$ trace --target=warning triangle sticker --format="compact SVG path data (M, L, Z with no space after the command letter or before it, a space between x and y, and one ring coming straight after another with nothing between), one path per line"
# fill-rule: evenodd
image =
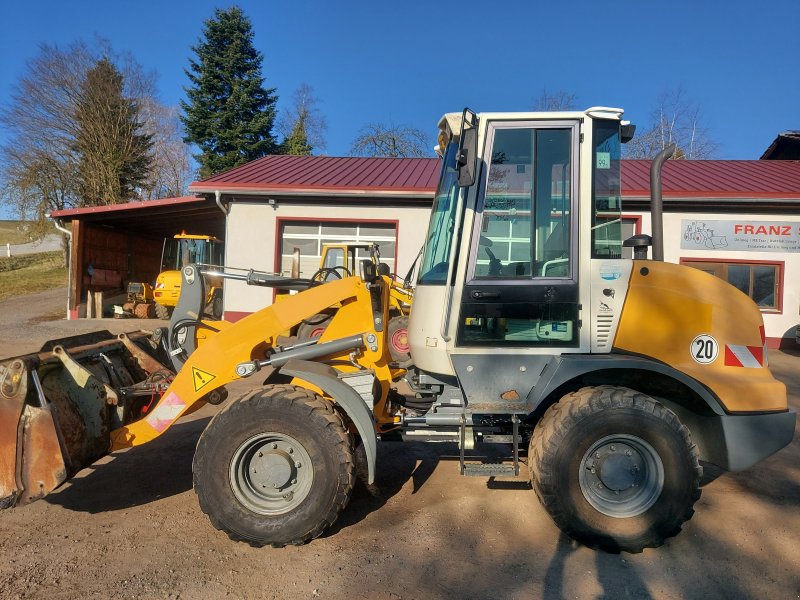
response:
M193 380L194 384L194 388L196 392L200 390L214 379L216 378L216 376L208 372L199 369L195 367L192 367Z

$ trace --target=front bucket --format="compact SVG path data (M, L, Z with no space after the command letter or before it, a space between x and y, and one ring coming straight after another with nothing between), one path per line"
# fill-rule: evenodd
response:
M86 338L75 338L70 348L70 340L58 340L58 345L45 345L42 352L0 362L0 509L28 503L44 496L83 468L110 451L110 431L144 415L171 378L171 372L132 340L142 341L144 334L113 338L109 333L106 339L82 345Z
M0 509L20 504L26 504L42 497L65 481L68 476L52 413L46 405L38 407L26 404L29 371L24 360L17 359L8 364L0 364Z

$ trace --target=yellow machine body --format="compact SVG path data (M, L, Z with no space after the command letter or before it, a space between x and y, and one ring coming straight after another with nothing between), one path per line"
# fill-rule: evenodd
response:
M351 360L350 353L330 356L330 360L338 363L336 368L348 372L362 368L374 370L382 388L381 399L375 406L374 413L377 423L389 423L394 422L386 403L390 383L404 371L392 369L385 355L385 337L376 332L372 316L370 291L359 277L348 277L295 294L290 302L279 302L250 315L233 324L225 322L214 322L214 327L221 330L217 333L204 332L205 339L199 349L190 356L166 392L145 418L112 432L112 450L143 444L157 437L182 415L198 408L209 393L240 378L236 371L237 365L245 361L263 358L278 344L278 337L304 319L336 304L341 306L318 342L356 333L375 335L374 351L368 345ZM384 303L382 310L384 319L388 314L388 303ZM312 383L304 382L304 386L321 393ZM382 278L385 286L389 286L388 278Z
M696 269L664 262L635 261L620 323L614 343L614 349L656 359L701 382L716 395L728 412L782 411L787 409L787 398L784 384L773 377L768 367L761 313L753 301L723 280ZM709 352L715 348L716 356Z

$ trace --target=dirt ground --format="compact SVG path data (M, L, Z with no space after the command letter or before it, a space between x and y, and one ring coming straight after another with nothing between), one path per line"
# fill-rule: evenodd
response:
M338 523L321 538L301 547L252 549L214 530L201 512L191 485L191 460L197 438L216 408L205 407L152 443L107 457L40 502L0 513L0 598L209 598L411 599L446 598L617 598L800 598L800 436L787 448L745 472L729 475L708 468L696 514L679 535L660 547L635 555L598 553L572 543L552 523L523 478L488 484L486 480L458 476L454 446L388 443L379 444L377 492L370 493L360 485ZM76 324L55 320L65 297L63 290L0 304L0 357L28 352L49 337L63 337L77 330ZM774 351L770 355L773 370L789 387L792 406L800 409L800 356ZM102 324L116 331L135 328L142 322L120 321ZM81 330L97 329L98 321L79 323ZM20 315L46 315L32 320Z

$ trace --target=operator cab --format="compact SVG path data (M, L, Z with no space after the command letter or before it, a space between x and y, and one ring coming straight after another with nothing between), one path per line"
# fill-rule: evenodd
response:
M622 257L620 185L621 139L630 137L632 128L623 122L621 109L593 108L583 112L511 114L497 113L446 115L440 123L439 148L443 161L417 285L415 307L424 306L425 310L412 310L410 325L411 353L417 367L432 373L454 375L461 357L472 363L510 354L552 355L564 352L590 352L590 328L584 325L590 303L593 261L620 262Z

